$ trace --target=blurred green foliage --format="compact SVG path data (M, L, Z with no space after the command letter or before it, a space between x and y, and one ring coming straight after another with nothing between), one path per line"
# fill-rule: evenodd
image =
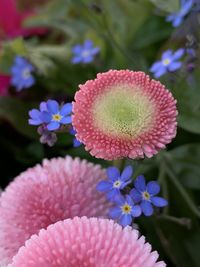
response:
M150 66L162 53L166 49L184 47L188 36L184 35L184 27L190 27L190 21L180 29L173 29L170 24L165 22L165 15L178 9L178 0L165 1L161 0L101 0L97 1L81 0L54 0L39 8L39 14L26 20L25 26L44 26L49 28L47 35L41 38L37 37L25 39L20 38L3 42L0 57L0 72L8 74L15 55L25 56L37 67L37 83L33 88L16 93L14 88L10 88L10 96L0 98L0 127L1 133L0 144L2 153L1 168L1 186L6 186L11 179L21 171L47 157L70 155L88 159L106 166L111 163L93 158L83 148L72 148L72 136L68 134L61 134L57 144L52 148L39 144L36 128L28 125L28 111L33 107L37 107L41 101L52 98L62 101L72 101L79 84L95 77L97 73L113 69L122 69L141 70L148 72ZM179 112L177 137L166 151L162 151L158 156L138 162L128 160L135 168L136 174L143 173L150 179L158 178L162 188L162 193L169 201L169 205L162 214L158 213L151 218L145 218L139 219L139 226L149 241L161 254L161 258L167 262L168 266L179 267L200 267L200 230L199 226L200 212L200 139L200 86L199 63L197 56L196 68L190 74L183 65L183 69L175 74L170 74L161 79L171 91L176 98ZM72 65L71 60L72 55L71 49L74 44L81 43L86 39L92 39L95 45L101 48L100 54L92 64L84 65ZM194 36L197 40L200 36Z

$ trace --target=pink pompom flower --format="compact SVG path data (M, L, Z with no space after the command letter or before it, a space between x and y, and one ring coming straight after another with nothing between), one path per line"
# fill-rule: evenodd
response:
M41 230L38 236L34 235L27 241L25 246L21 248L18 253L14 258L12 263L8 267L78 267L82 266L87 267L164 267L167 265L163 262L157 262L158 256L157 252L151 252L152 249L150 244L145 242L145 237L143 236L139 237L138 232L130 227L123 228L111 220L92 218L89 219L85 217L81 218L76 217L72 220L69 219L55 224L48 227L47 230Z
M177 115L176 102L171 93L158 81L152 80L145 73L126 70L111 70L105 73L98 74L96 80L90 80L80 86L80 90L76 93L73 105L73 126L77 132L76 136L79 141L86 145L85 147L93 156L107 160L119 159L125 157L134 158L152 157L175 137L177 125L176 119Z
M105 172L99 165L95 165L84 160L75 159L68 156L65 158L59 158L50 160L43 160L43 166L39 165L29 169L17 177L7 188L1 195L0 200L0 267L8 266L7 265L18 250L32 234L37 234L41 228L45 228L51 224L61 220L77 216L98 217L106 217L110 206L103 194L96 191L96 184L106 177Z

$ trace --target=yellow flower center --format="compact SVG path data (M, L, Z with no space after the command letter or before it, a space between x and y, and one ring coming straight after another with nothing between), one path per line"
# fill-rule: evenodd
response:
M57 114L53 114L52 116L52 120L55 121L59 122L62 118L62 117L59 113Z
M163 59L163 65L167 66L170 62L170 60L169 59L165 59L164 61Z
M118 180L114 182L113 185L114 188L120 188L121 184L121 182L122 181Z
M126 214L130 214L131 213L131 209L132 209L130 205L126 203L127 204L124 204L121 208L123 213Z
M90 54L91 53L87 50L85 50L84 52L83 50L82 56L84 57L88 57Z
M26 79L30 77L30 73L29 69L25 69L22 74L23 78Z
M143 197L145 200L149 200L150 198L150 194L146 191L142 193Z

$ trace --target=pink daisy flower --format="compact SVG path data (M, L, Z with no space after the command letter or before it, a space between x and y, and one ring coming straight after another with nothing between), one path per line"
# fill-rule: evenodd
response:
M176 102L171 93L158 81L152 80L145 73L126 70L111 70L105 73L98 74L96 80L90 80L80 86L80 90L76 93L73 105L73 126L77 132L76 136L79 141L85 144L86 149L95 157L110 160L117 159L125 157L134 158L152 157L175 137L177 125L176 119L177 115Z
M14 257L13 261L14 262L7 267L81 267L93 267L97 266L106 267L164 267L167 265L163 262L156 262L158 258L158 252L151 252L152 249L150 244L145 242L145 237L143 236L139 237L138 232L130 227L123 228L119 225L110 220L93 218L89 219L85 217L81 218L76 217L72 220L68 219L57 223L48 227L47 230L41 230L38 236L34 235L27 241L25 247L20 248L18 254Z
M102 193L96 192L96 184L106 177L105 172L99 165L95 165L84 160L74 159L68 157L49 160L43 160L43 166L39 165L29 169L16 178L7 188L2 194L0 198L0 266L6 266L19 249L32 234L37 234L41 228L45 228L49 225L58 221L77 216L100 217L105 217L108 211L110 204Z

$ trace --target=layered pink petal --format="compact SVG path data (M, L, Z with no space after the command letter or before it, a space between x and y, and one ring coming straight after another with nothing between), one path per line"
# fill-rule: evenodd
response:
M49 160L44 160L42 166L38 165L29 169L16 178L1 195L0 200L0 267L6 266L18 250L32 234L37 234L41 228L45 228L49 225L58 221L76 216L101 217L105 217L108 211L110 205L103 194L96 191L96 185L100 180L105 179L105 171L99 165L95 165L84 160L74 159L68 156L65 158L60 158Z
M166 144L170 143L176 134L177 123L176 119L177 115L176 101L168 90L159 81L151 80L148 75L142 72L137 72L126 70L111 70L105 73L98 74L96 80L91 80L80 86L80 90L76 93L73 105L73 126L77 132L76 137L84 144L86 149L95 157L110 160L126 157L133 158L143 158L144 156L151 157L159 152L159 150L165 148ZM118 119L113 110L117 113L122 108L120 116L123 118L123 108L127 114L127 118L132 111L133 120L126 122L126 117L124 114L125 122ZM110 111L108 106L103 106L102 102L109 103L110 100ZM130 112L126 112L126 101L128 106ZM108 121L106 115L112 112ZM133 122L134 127L129 127ZM126 99L123 103L123 95ZM135 118L137 123L134 124ZM116 120L115 124L112 122ZM122 96L120 99L120 93ZM100 114L102 111L103 115Z
M89 219L85 217L81 218L76 217L72 220L66 220L49 226L47 230L41 230L38 236L34 235L26 243L25 247L22 247L14 258L12 264L7 267L83 267L162 267L166 266L164 262L157 262L158 256L158 252L151 252L152 249L150 244L145 242L144 236L139 237L138 232L130 227L123 228L119 225L110 220L93 218Z

